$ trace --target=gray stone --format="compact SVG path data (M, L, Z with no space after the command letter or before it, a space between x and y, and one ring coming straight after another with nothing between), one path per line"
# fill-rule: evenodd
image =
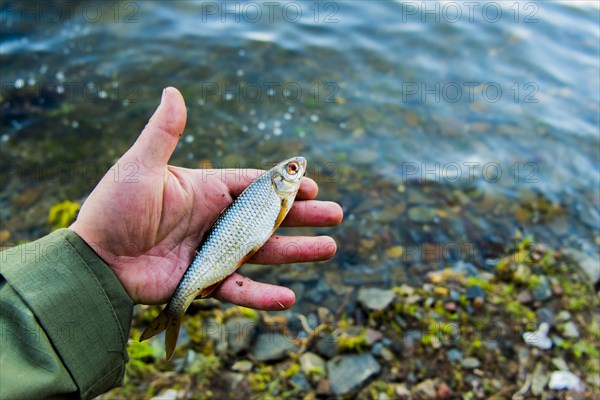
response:
M533 300L533 298L531 294L528 290L521 290L517 295L517 299L520 303L524 304L528 304L532 302Z
M523 333L523 339L528 345L536 347L543 350L547 350L551 348L553 343L551 339L547 336L550 329L549 323L542 322L536 331Z
M260 335L257 340L252 351L252 354L257 361L275 361L284 358L288 353L296 351L298 347L292 340L291 338L278 334L266 333Z
M581 381L579 377L572 373L568 371L554 371L550 378L549 385L550 389L555 390L575 390L579 392L583 392L584 388Z
M337 331L330 333L323 331L317 340L316 347L318 353L326 358L330 358L334 357L337 353L337 344L339 340L339 332Z
M435 209L427 207L417 206L408 208L408 217L410 221L418 223L424 223L422 224L428 223L437 222L438 218Z
M577 262L582 269L594 284L600 281L600 260L597 256L593 257L589 255L584 252L576 250L565 250L564 253Z
M535 301L544 301L549 299L552 297L552 293L549 281L546 276L542 275L539 278L538 282L534 289L532 294Z
M447 355L450 362L454 364L461 361L462 360L464 356L462 352L460 350L452 348L454 349L448 349Z
M252 369L253 365L250 361L246 360L239 360L234 363L232 367L231 367L233 371L244 372L248 372Z
M307 375L313 374L319 371L323 373L325 372L325 361L321 357L314 353L310 352L305 352L300 358L300 364L302 372Z
M481 286L477 285L473 285L468 288L466 294L467 299L472 300L476 299L477 298L485 298L485 293L481 287Z
M232 372L224 372L223 376L230 387L234 388L238 386L244 379L244 374L240 373Z
M227 336L229 351L233 354L238 354L249 349L251 343L256 333L257 323L252 319L244 317L231 317L225 323L225 329Z
M567 371L570 369L569 368L566 362L563 358L559 357L554 357L556 358L552 358L551 362L555 369L563 371Z
M566 323L565 323L562 329L563 333L564 336L568 338L579 338L580 334L578 329L575 323L571 321L570 321Z
M431 379L426 380L421 382L414 387L414 391L419 394L425 398L429 399L433 399L437 397L435 385L436 384L435 380Z
M302 373L297 373L292 376L289 380L293 385L298 387L302 390L300 391L306 392L310 390L311 389L311 385L310 384L306 378Z
M480 362L477 358L471 357L467 357L469 358L464 358L461 362L461 366L465 369L474 369L479 367L480 366Z
M344 355L338 356L328 362L327 363L328 374L334 394L339 396L354 392L362 387L370 377L379 373L380 366L370 353L355 355Z
M532 377L531 386L531 390L533 395L537 396L541 395L544 389L548 382L549 377L545 370L542 363L538 363L535 367Z
M380 310L384 309L394 300L395 296L393 290L386 290L375 288L361 288L358 292L358 300L361 304L366 310Z
M552 310L549 309L545 307L538 309L536 313L537 317L541 324L542 323L547 323L550 327L554 325L555 320L555 316Z

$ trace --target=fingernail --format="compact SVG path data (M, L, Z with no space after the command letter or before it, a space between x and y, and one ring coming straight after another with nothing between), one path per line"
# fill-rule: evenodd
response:
M164 88L162 92L161 99L161 104L163 100L164 99L167 88Z

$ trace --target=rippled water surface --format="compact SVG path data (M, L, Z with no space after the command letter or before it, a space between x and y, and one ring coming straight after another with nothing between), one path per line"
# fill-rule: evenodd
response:
M298 153L309 158L309 175L321 183L320 197L342 203L347 218L338 228L301 230L334 235L340 250L333 262L273 268L246 266L246 273L257 278L292 285L303 306L331 302L331 309L352 286L393 284L421 280L426 272L448 266L474 271L493 268L493 260L519 231L558 248L572 248L596 255L600 244L599 105L599 10L594 2L490 2L475 6L457 2L430 3L381 1L234 3L177 1L165 3L147 1L36 3L3 2L1 15L2 149L1 219L13 242L35 239L48 231L47 215L50 205L66 199L82 200L105 171L133 141L157 105L162 88L171 84L182 90L188 106L187 130L170 163L187 167L264 166Z

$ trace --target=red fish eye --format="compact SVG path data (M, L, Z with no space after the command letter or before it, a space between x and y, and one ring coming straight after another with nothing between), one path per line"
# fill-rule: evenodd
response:
M294 175L298 172L299 168L298 164L295 162L290 162L287 166L287 172L290 174Z

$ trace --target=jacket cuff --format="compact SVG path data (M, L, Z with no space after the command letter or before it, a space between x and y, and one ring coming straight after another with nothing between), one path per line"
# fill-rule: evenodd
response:
M128 358L126 348L132 316L133 303L114 273L82 239L69 229L60 229L39 240L6 250L3 254L1 273L32 310L78 387L82 398L90 398L96 396L121 383Z

